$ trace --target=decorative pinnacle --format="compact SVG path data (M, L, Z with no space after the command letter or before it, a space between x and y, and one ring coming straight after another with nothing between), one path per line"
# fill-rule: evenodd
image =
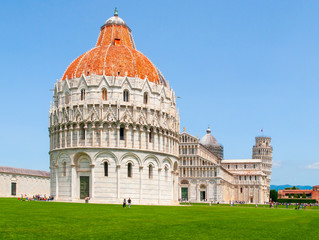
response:
M118 12L117 8L115 8L114 15L114 16L118 16Z

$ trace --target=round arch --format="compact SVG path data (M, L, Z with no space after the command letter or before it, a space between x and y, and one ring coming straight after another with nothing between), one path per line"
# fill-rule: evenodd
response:
M95 163L100 156L104 154L109 155L114 158L115 162L116 166L117 165L119 164L118 159L115 154L110 151L101 151L97 153L96 153L93 158L93 162ZM108 162L110 163L109 160Z
M161 168L161 164L159 160L155 155L151 154L149 155L147 155L143 160L143 166L147 160L150 159L155 160L156 164L157 162L157 167L160 168Z
M135 159L138 163L140 167L143 166L141 161L139 157L135 154L131 152L127 153L124 153L126 154L122 155L119 161L119 164L122 164L123 159L128 158L126 157L131 157Z

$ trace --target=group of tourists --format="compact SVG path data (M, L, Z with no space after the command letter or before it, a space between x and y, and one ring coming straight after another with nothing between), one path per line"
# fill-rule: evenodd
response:
M52 196L46 197L48 196L44 195L43 196L39 194L35 195L31 196L33 197L28 197L27 194L21 194L21 197L17 199L19 200L24 201L50 201L54 200L54 197Z
M126 201L126 198L124 198L123 203L123 208L126 208L127 202L130 209L131 206L131 202L132 202L130 198Z
M313 206L318 206L318 204L304 203L282 203L274 202L270 202L269 205L270 208L278 208L278 206L286 206L286 210L287 208L288 210L289 206L294 206L294 207L296 210L301 209L306 209L307 207L311 208Z

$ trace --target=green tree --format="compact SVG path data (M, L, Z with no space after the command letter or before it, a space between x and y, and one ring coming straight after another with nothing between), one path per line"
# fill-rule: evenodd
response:
M305 192L303 192L302 197L302 198L306 198L306 196Z
M276 202L278 198L278 192L276 190L272 189L271 191L270 189L270 197L272 201Z
M296 194L295 193L293 197L295 198L298 198L298 195Z
M297 198L300 198L300 194L297 194Z
M289 194L289 198L291 198L292 197L290 193Z

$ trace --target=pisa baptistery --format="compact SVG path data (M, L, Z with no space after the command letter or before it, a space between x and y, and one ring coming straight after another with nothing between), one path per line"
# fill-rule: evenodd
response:
M75 59L67 68L62 77L55 83L52 102L49 113L50 155L51 183L51 194L59 201L79 201L89 196L91 202L122 203L123 199L131 198L134 204L178 204L178 160L179 138L179 116L175 101L175 94L157 67L144 55L136 49L131 30L123 20L118 15L116 10L113 16L107 20L101 28L95 47Z

